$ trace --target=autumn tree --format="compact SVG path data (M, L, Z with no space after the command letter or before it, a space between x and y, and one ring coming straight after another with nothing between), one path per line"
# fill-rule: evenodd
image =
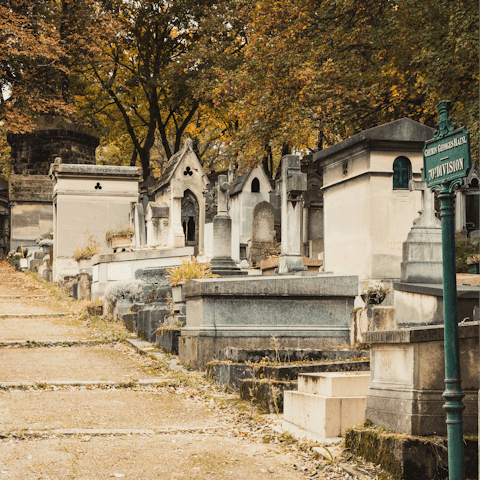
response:
M478 4L467 0L452 4L448 2L416 2L412 0L369 2L365 0L338 2L302 0L259 0L251 10L246 10L247 46L240 54L242 58L237 69L220 71L213 93L217 102L229 101L239 122L234 144L252 164L261 161L271 169L273 151L278 159L287 146L293 146L300 151L309 151L327 146L362 130L406 116L434 127L436 105L441 98L450 98L456 105L455 118L457 123L464 124L474 133L478 132L478 9Z
M66 101L57 85L58 77L52 75L52 66L61 71L60 60L64 53L52 19L53 14L49 1L4 0L0 5L0 119L9 131L18 132L31 130L34 126L33 120L41 114L62 115L70 115L73 110L72 105Z
M110 2L109 11L122 21L121 33L106 39L100 52L90 59L82 71L85 81L92 84L82 99L84 118L90 117L92 123L118 114L133 146L131 164L139 158L145 179L150 173L151 150L159 139L167 160L179 149L189 127L198 117L200 107L205 118L205 87L212 72L213 65L229 55L231 50L236 48L240 31L234 14L236 2L228 0L217 2L213 1L183 0L167 3L160 3L151 0L142 2Z

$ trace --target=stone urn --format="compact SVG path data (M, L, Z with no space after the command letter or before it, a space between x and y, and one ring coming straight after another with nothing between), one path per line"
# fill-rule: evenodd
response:
M125 251L123 250L128 249L131 247L133 235L120 234L118 235L113 235L110 239L110 247L115 251L113 252L117 253L117 251Z
M385 300L386 294L385 292L371 292L373 293L365 294L367 293L361 294L362 301L363 300L367 307L379 305L380 304Z
M47 239L39 241L39 245L42 249L45 255L49 254L51 249L53 245L53 240Z
M85 270L90 268L93 267L92 259L91 258L89 259L85 259L77 260L79 271Z

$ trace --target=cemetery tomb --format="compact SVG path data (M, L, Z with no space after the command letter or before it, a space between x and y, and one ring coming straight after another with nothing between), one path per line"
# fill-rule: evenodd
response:
M109 250L104 242L106 231L120 229L128 225L130 211L132 202L136 203L138 199L138 183L142 169L135 167L125 167L101 165L81 165L57 163L51 166L51 176L54 181L54 191L53 195L54 215L53 224L54 240L53 277L55 282L65 276L76 275L79 271L78 263L74 258L73 254L76 247L82 247L86 244L89 235L96 237L101 249L100 253L105 253Z
M67 128L59 128L44 117L37 119L38 129L30 133L20 134L7 134L7 140L11 148L11 160L10 173L8 182L9 188L8 196L10 204L10 220L11 228L9 232L10 241L9 250L15 250L18 246L29 247L35 247L37 238L47 238L53 230L53 207L52 203L53 183L49 175L49 169L57 157L61 156L62 163L91 165L95 164L95 150L99 143L99 138L80 132L75 125L71 125Z
M234 261L238 258L246 258L253 259L247 253L247 245L251 242L255 243L254 237L256 228L255 224L255 209L260 203L269 202L272 189L270 182L262 167L258 166L253 169L249 172L239 170L233 178L228 193L228 213L232 220L232 231L238 230L238 236L232 239L232 252L238 251L238 257L233 256ZM242 253L239 252L243 248Z
M281 347L310 348L344 345L349 342L350 330L350 318L358 288L358 278L354 276L342 276L328 275L316 276L276 275L270 276L224 277L189 281L184 287L187 308L186 317L186 326L182 328L182 336L179 343L179 354L181 362L188 362L197 369L204 370L208 362L219 356L221 349L232 346L238 347L253 346L264 347L275 335Z
M155 203L165 205L169 210L168 222L164 221L164 227L168 229L166 247L171 248L193 247L195 254L204 255L204 232L206 203L204 193L209 181L193 149L192 139L187 139L182 149L170 158L160 178L155 182L154 186L148 188L148 197L154 197Z
M333 146L313 154L313 159L323 170L324 268L337 274L357 274L362 282L372 279L399 279L401 275L402 249L404 242L421 207L421 192L409 190L409 179L420 180L423 163L422 151L425 141L433 137L434 129L407 118L403 118L359 133Z

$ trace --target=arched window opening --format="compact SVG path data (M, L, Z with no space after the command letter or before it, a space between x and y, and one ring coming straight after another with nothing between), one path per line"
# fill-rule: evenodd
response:
M188 242L194 242L195 240L195 231L196 233L195 227L196 227L195 223L195 219L192 217L190 217L188 221L187 228L187 233L186 238Z
M251 192L255 193L259 193L260 191L260 183L258 179L258 178L255 177L252 181L251 186Z
M393 189L409 189L409 181L412 176L411 161L406 157L402 156L395 159L393 166Z

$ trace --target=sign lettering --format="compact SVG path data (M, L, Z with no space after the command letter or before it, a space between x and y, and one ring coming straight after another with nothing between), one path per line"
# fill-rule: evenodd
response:
M460 178L465 177L470 166L469 141L469 135L465 128L463 127L440 138L433 139L426 142L423 152L424 160L424 179L429 187Z

